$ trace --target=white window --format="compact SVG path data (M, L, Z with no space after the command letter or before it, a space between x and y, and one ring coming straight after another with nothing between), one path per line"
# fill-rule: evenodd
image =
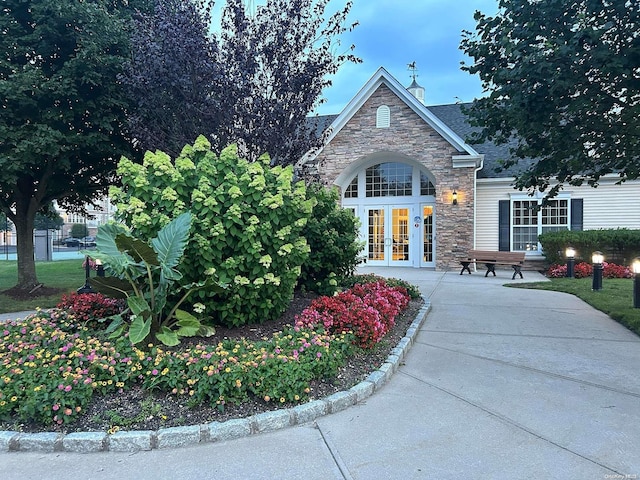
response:
M390 110L388 106L384 105L378 107L377 111L376 120L376 128L390 128Z
M538 236L543 233L570 229L569 198L551 200L547 205L540 207L541 200L533 199L521 200L516 198L512 202L512 246L511 251L538 251L540 247L538 241Z

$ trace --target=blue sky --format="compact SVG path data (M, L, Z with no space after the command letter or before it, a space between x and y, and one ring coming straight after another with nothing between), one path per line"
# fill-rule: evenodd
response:
M345 33L340 40L345 49L353 43L356 47L354 53L364 61L360 64L346 63L331 79L334 84L322 93L326 101L315 110L320 114L338 114L381 65L406 87L412 82L407 65L415 60L418 70L417 82L425 88L425 104L430 105L450 104L459 101L470 101L482 95L482 87L478 78L460 70L460 62L468 59L459 48L462 30L475 30L474 11L479 10L488 15L494 15L498 8L498 0L354 0L348 23L360 22L353 32ZM343 8L348 0L331 0L325 13L327 16ZM214 22L224 4L224 0L215 0ZM265 0L254 0L254 5L263 4Z
M338 114L379 67L383 66L406 87L412 82L407 66L411 62L415 61L418 68L417 82L425 88L425 104L430 105L450 104L459 101L470 101L483 95L479 78L460 70L460 62L468 59L459 48L462 29L474 30L475 24L473 17L475 11L479 10L488 15L494 15L497 11L498 0L355 0L349 19L360 23L353 32L344 35L342 40L344 47L355 44L355 54L363 60L362 64L345 64L332 79L333 85L323 93L327 101L316 110L321 114ZM345 0L332 0L329 5L336 9L345 4Z

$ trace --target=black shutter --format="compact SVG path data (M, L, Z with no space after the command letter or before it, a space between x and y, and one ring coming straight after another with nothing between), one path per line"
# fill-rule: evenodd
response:
M570 229L573 231L583 231L583 199L571 199L571 212Z
M510 251L510 200L499 200L499 251Z

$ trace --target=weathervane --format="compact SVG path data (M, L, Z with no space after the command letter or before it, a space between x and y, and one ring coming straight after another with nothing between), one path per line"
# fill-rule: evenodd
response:
M414 61L408 64L408 70L412 72L411 75L412 78L415 83L415 81L417 77L418 76L417 71L416 61Z

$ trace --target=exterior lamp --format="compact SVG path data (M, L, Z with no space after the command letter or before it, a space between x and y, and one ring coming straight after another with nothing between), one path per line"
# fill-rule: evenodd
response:
M86 255L85 264L85 284L77 290L77 293L81 294L86 293L90 293L94 292L89 282L90 274L90 257Z
M592 290L597 291L602 290L603 268L604 257L601 251L597 251L592 254L593 275Z
M566 278L574 278L575 262L575 256L576 252L574 248L570 246L566 248L565 254L567 261L567 265Z
M456 190L454 189L452 192L452 203L453 205L457 205L458 203L458 194Z
M632 263L632 270L634 274L634 285L633 296L634 308L640 308L640 257L636 257Z

